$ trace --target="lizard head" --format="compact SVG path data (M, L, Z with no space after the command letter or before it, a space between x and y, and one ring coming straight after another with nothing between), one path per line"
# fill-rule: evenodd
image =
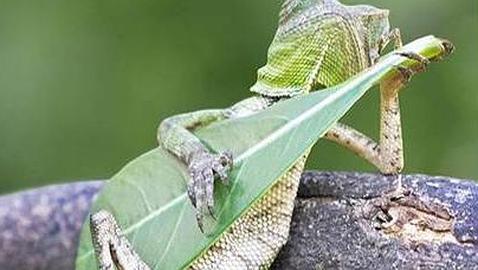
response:
M386 47L390 40L389 10L383 9L368 5L354 5L350 6L341 4L338 0L286 0L283 5L280 15L279 25L286 24L286 21L299 16L304 16L304 14L309 14L308 20L314 21L314 15L322 17L324 21L333 16L340 17L348 23L361 37L365 51L369 51L369 65L375 63L383 49ZM337 24L331 27L341 27Z
M258 70L258 78L256 83L251 87L251 91L265 96L280 97L288 97L308 92L313 89L318 89L335 85L344 81L374 63L378 57L383 44L383 37L389 33L388 11L365 5L351 6L344 5L336 0L285 0L280 15L278 29L268 51L267 64Z

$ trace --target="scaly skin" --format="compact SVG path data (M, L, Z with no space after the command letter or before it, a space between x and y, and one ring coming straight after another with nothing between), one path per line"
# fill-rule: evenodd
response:
M284 99L307 93L312 90L336 85L373 64L389 41L394 41L396 47L402 46L398 29L389 30L388 11L369 6L345 6L334 0L287 0L284 4L280 15L279 26L268 52L267 65L258 70L258 81L250 88L256 95L240 102L227 109L207 110L183 114L166 119L160 125L158 135L159 143L187 164L191 177L188 187L188 194L197 211L198 224L201 228L203 215L213 215L213 183L216 175L225 182L233 160L229 153L212 153L191 133L194 129L223 119L243 117L260 111ZM216 243L190 265L191 269L260 269L268 267L287 240L291 218L299 181L308 153L307 151L289 171L284 174L271 189L228 229ZM403 73L381 84L381 127L379 144L359 132L342 124L336 124L325 137L342 145L369 161L383 173L390 174L399 173L403 166L402 144L398 98L398 92L410 71L399 70ZM92 233L100 269L146 269L150 269L131 248L127 239L119 233L114 217L105 211L100 211L91 217ZM403 54L402 56L426 63L419 55Z

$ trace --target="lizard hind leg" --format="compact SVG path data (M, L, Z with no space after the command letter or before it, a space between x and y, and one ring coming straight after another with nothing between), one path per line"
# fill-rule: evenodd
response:
M122 233L115 219L112 214L105 210L100 210L90 216L90 227L92 238L92 240L99 270L112 270L116 269L121 270L151 270L140 258L132 248L130 243Z

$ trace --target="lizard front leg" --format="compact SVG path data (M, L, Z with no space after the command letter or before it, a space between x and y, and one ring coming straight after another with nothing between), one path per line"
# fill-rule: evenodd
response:
M200 229L205 206L212 210L212 191L214 174L219 175L221 179L226 180L228 167L232 161L230 155L226 153L216 154L210 153L204 145L190 132L195 128L203 126L218 120L226 118L225 110L206 110L178 115L164 120L158 128L158 140L160 145L175 155L187 164L191 176L188 186L188 195L197 210L196 215ZM94 247L99 269L104 270L122 269L127 270L146 270L150 269L132 248L130 244L119 228L113 215L105 210L101 210L90 217L90 228Z
M202 230L202 219L205 214L213 215L213 183L216 174L223 181L227 181L227 174L232 164L232 158L231 154L227 152L216 154L209 151L206 147L192 132L195 129L209 124L213 122L227 118L227 114L226 110L220 109L214 110L204 110L190 113L182 114L165 119L160 125L158 129L158 140L159 144L183 161L188 167L190 178L187 187L188 196L196 209L196 215L200 229Z
M329 140L333 141L345 147L366 160L377 168L381 172L385 174L397 174L402 170L404 162L400 112L398 94L394 97L389 96L381 85L381 104L380 109L381 113L380 120L380 136L379 143L360 132L346 125L339 123L335 125L332 129L328 131L325 137Z
M398 93L416 71L399 67L397 67L398 72L393 76L380 83L380 138L378 143L356 130L343 124L338 123L326 134L325 138L344 146L366 160L377 168L384 174L396 174L400 173L404 165L402 134ZM420 61L424 66L427 62L425 61L421 62L421 58L405 53L397 53L400 55L415 60Z
M202 231L202 220L205 215L209 215L213 216L213 208L214 204L213 195L214 179L217 175L223 182L227 183L228 172L232 165L232 154L227 151L217 154L210 151L192 132L196 129L207 125L213 122L230 118L236 118L243 117L262 110L270 105L275 101L264 97L252 97L239 102L231 107L226 109L206 110L178 115L164 120L160 125L158 131L158 140L161 145L184 162L188 167L190 175L190 180L187 188L189 197L192 203L196 208L197 222Z

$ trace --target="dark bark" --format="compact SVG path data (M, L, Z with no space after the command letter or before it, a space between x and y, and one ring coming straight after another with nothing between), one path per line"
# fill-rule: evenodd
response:
M374 174L348 173L319 173L307 172L303 176L292 224L290 238L274 264L273 269L478 269L478 217L475 213L478 209L478 185L470 181L458 180L446 177L434 177L423 175L409 175L402 177L403 187L411 193L401 199L389 194L396 193L397 177L386 177ZM386 212L394 218L391 222L380 222L379 218ZM415 222L419 216L430 222ZM407 235L407 231L416 232L412 236ZM387 205L389 199L396 200ZM385 224L392 227L385 228Z
M387 177L376 174L330 172L307 172L303 174L292 225L290 239L273 265L273 269L478 269L478 215L473 214L478 207L478 185L470 181L420 175L402 176L404 192L397 192L397 177ZM87 214L91 201L102 186L102 181L92 181L46 187L0 197L0 269L72 269L80 228Z

